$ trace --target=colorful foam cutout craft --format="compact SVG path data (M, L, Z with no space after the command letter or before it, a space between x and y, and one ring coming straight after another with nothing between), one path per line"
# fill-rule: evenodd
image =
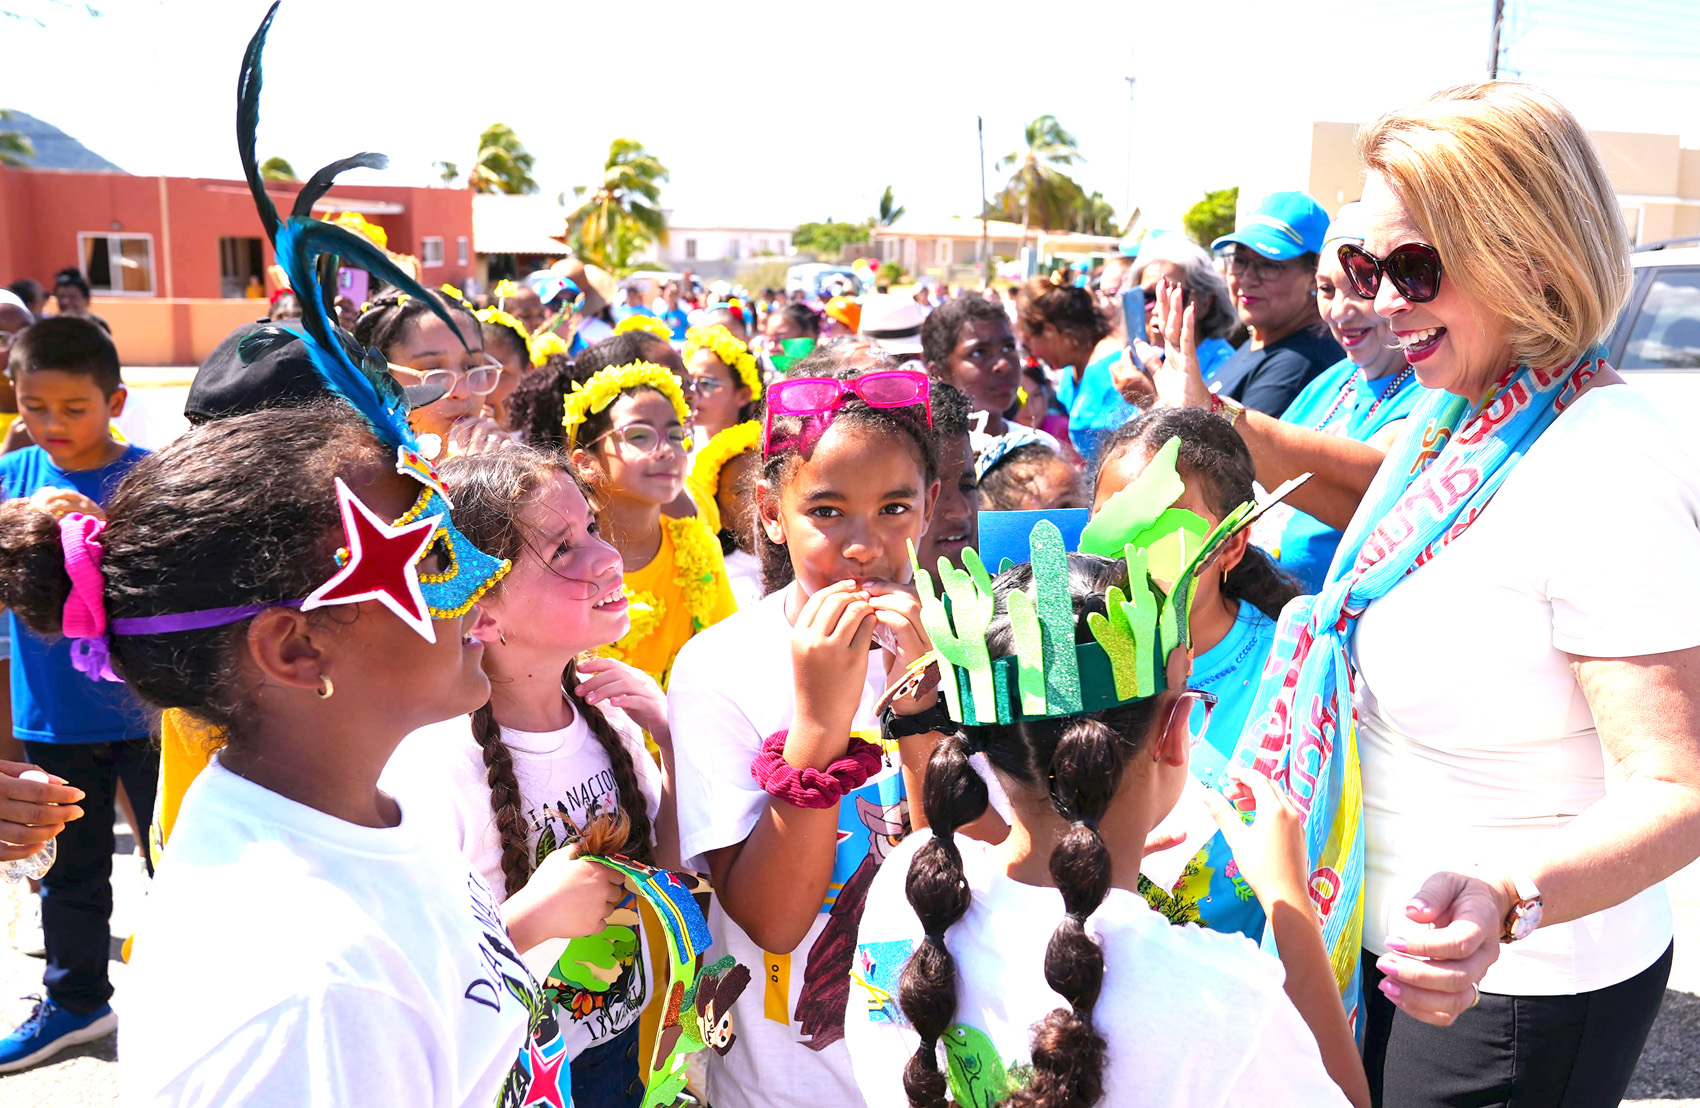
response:
M1027 550L1032 568L1032 592L1010 592L1007 601L1015 654L984 661L984 634L992 619L992 586L979 559L964 551L965 570L955 570L942 558L938 569L949 605L936 594L932 577L916 564L915 577L925 627L941 657L941 676L950 718L967 725L1043 717L1064 717L1102 710L1160 693L1167 688L1166 662L1175 648L1190 648L1189 616L1199 577L1210 568L1226 542L1310 476L1293 479L1261 502L1241 504L1210 532L1164 549L1163 542L1194 528L1156 526L1174 501L1172 465L1147 470L1157 493L1139 489L1121 520L1141 530L1124 537L1115 552L1127 565L1129 588L1112 587L1106 597L1106 612L1088 614L1089 642L1077 643L1064 537L1054 522L1042 518L1030 531ZM1105 550L1114 536L1101 528L1092 543ZM1152 563L1160 559L1173 580L1160 579Z
M1165 441L1137 479L1111 497L1081 532L1078 550L1106 557L1120 557L1129 542L1150 551L1149 563L1151 575L1164 582L1176 581L1211 529L1205 520L1192 511L1172 507L1185 492L1185 486L1178 473L1177 462L1181 439L1177 436Z
M1088 524L1090 513L1085 507L1026 511L982 511L978 513L978 552L984 564L1001 572L1009 565L1027 560L1029 536L1035 524L1043 518L1055 523L1061 533L1067 550L1076 550L1084 529Z
M672 1105L685 1087L688 1056L708 1047L724 1056L735 1041L730 1010L733 1002L751 981L750 971L728 956L708 966L700 966L700 956L713 942L707 923L694 898L695 886L681 875L644 865L619 855L586 857L622 874L626 888L650 906L667 937L668 976L664 992L665 1006L653 1053L642 1073L647 1085L641 1108ZM609 923L637 924L636 912L622 908L609 916Z
M290 287L296 290L302 307L301 328L310 358L328 391L345 400L366 419L380 440L397 450L397 471L420 482L428 492L391 527L406 527L430 515L438 526L431 537L444 544L445 569L414 582L429 616L449 618L462 614L506 573L511 564L482 553L454 525L446 487L420 451L408 419L408 401L381 351L361 348L337 323L327 306L334 303L336 274L343 263L358 267L397 289L404 296L421 298L465 346L460 327L444 306L368 238L312 217L312 206L326 194L339 173L352 168L384 168L389 162L382 154L363 153L334 162L315 173L296 196L288 217L280 216L259 172L256 149L264 44L279 5L273 3L245 51L238 87L237 140L244 174L261 221ZM428 618L418 622L403 613L401 601L387 605L429 641L436 641ZM347 581L352 558L304 604L329 595L334 582Z
M303 612L327 606L377 600L429 642L436 642L433 623L419 581L418 564L431 545L443 515L432 515L398 525L387 522L363 503L338 476L335 481L342 523L347 540L346 558L338 572L308 596L301 606Z

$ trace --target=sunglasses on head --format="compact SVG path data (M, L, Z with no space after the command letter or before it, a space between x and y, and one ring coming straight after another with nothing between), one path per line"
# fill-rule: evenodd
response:
M1338 256L1349 283L1360 298L1371 301L1375 300L1384 274L1403 298L1414 303L1425 303L1434 300L1439 293L1443 269L1440 256L1433 246L1421 243L1407 243L1396 248L1384 258L1379 258L1355 244L1344 244L1338 248Z
M769 387L766 394L766 420L763 439L763 458L771 455L772 435L773 416L807 416L836 412L850 395L854 395L873 408L896 408L919 404L925 407L927 425L931 429L930 379L925 372L913 369L897 369L873 372L846 379L824 378L796 378L779 381Z

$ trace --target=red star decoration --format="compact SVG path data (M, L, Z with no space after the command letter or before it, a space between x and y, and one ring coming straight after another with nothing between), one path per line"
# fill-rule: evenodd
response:
M386 522L367 507L340 478L335 479L349 557L338 573L318 588L301 604L304 611L324 606L378 600L429 642L435 642L434 627L419 586L416 564L430 544L442 516L436 515L399 527Z
M568 1108L562 1096L560 1070L566 1055L563 1048L551 1062L543 1056L533 1036L530 1046L532 1082L529 1088L525 1108L539 1104L546 1105L552 1108Z

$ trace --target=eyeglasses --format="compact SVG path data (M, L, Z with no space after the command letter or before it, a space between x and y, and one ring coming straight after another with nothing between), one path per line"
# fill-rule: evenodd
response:
M22 330L12 331L0 330L0 348L8 348L14 343L16 339L23 331Z
M1431 245L1420 243L1407 243L1397 247L1384 258L1378 258L1354 243L1339 246L1338 256L1349 283L1360 298L1373 301L1376 297L1384 274L1403 298L1414 303L1425 303L1435 299L1440 289L1443 267L1437 250Z
M464 379L467 390L475 395L482 396L493 392L498 384L503 367L501 363L492 359L482 363L465 368L414 370L419 375L421 383L442 387L446 393L452 392L459 382Z
M1183 690L1171 706L1163 734L1166 738L1172 731L1178 719L1186 719L1190 733L1189 748L1198 744L1205 736L1212 713L1218 702L1217 695L1204 690L1188 688ZM1192 729L1192 716L1195 705L1203 708L1196 730Z
M708 376L695 376L686 378L683 391L687 394L704 398L709 398L722 389L728 387L728 383L720 379Z
M771 425L773 416L805 416L836 412L852 393L873 408L896 408L920 404L925 408L927 427L932 427L930 403L930 378L922 370L905 368L873 372L849 379L821 378L795 378L776 382L767 390L763 450L764 458L771 453Z
M1248 250L1236 250L1229 255L1228 262L1229 273L1236 277L1252 276L1258 283L1274 280L1293 268L1290 262L1269 260L1260 257Z
M621 427L613 428L597 438L592 444L612 437L638 454L655 455L662 449L663 443L684 453L690 453L694 445L691 432L684 427L672 426L661 432L650 425L642 423L634 423Z

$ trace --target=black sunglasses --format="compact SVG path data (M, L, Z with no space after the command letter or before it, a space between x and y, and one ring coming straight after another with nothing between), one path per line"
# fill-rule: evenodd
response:
M1363 299L1374 301L1384 273L1402 297L1413 303L1427 303L1438 295L1443 269L1440 257L1434 247L1421 243L1408 243L1395 248L1382 260L1355 244L1344 244L1338 248L1338 256L1346 276L1358 296Z

